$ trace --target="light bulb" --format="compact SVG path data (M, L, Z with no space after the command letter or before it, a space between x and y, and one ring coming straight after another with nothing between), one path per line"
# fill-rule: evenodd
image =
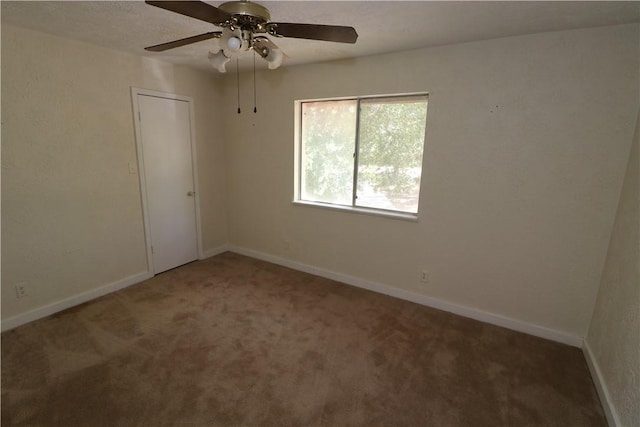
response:
M236 51L240 50L242 46L242 41L240 38L233 36L235 37L230 37L227 43L230 50L235 52Z

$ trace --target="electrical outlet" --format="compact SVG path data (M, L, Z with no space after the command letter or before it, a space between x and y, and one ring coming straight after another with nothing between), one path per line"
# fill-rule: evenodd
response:
M429 271L427 270L423 270L420 275L420 282L424 283L428 283L429 281Z
M17 298L21 298L27 295L27 284L23 282L15 285L16 293Z

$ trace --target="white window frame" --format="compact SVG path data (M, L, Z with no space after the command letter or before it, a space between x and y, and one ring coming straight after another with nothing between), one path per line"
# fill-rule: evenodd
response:
M426 97L428 105L429 94L426 92L376 95L327 98L296 100L294 102L294 196L292 201L293 205L321 208L346 212L372 215L411 221L417 221L419 216L420 210L419 205L416 213L356 206L352 200L352 205L332 204L334 203L304 200L301 198L302 190L301 185L302 181L301 177L302 151L302 104L310 102L337 101L352 100L358 101L358 106L362 100L422 96ZM425 123L425 140L423 143L423 158L421 166L421 182L419 196L420 201L423 192L422 177L426 147L427 123ZM358 134L359 130L357 128L356 133L354 169L354 182L357 178ZM359 113L358 111L357 126L359 128ZM353 193L357 191L354 184Z

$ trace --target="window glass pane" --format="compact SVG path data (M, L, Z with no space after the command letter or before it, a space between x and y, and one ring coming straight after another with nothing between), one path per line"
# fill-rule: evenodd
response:
M361 101L357 193L356 205L358 206L417 213L419 195L426 121L427 105L426 95L413 97L379 98Z
M338 204L352 205L354 162L357 104L355 100L307 102L302 104L301 137L301 163L300 167L301 191L300 198L304 200Z

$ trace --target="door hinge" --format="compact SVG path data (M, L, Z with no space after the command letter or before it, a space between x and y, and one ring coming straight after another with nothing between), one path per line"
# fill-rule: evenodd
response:
M140 122L141 120L141 115L140 111L138 111L138 116Z
M151 251L153 255L154 253L154 248L155 247L151 246Z

